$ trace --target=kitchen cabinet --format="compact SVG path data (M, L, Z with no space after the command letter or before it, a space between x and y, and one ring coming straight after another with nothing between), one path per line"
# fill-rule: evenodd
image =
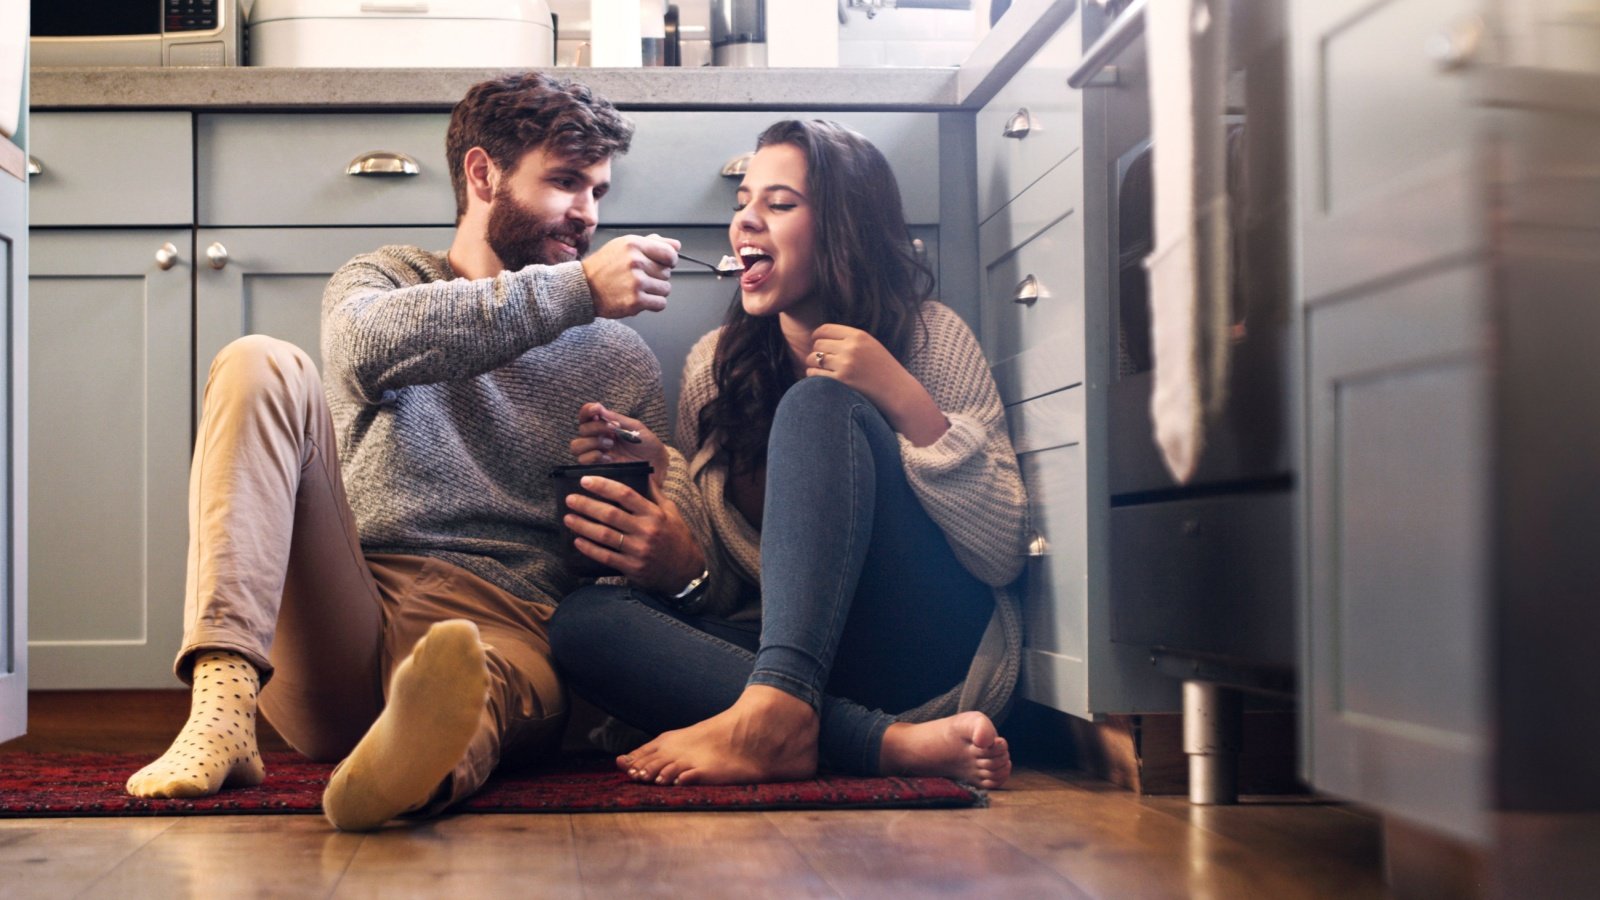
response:
M370 227L334 228L242 228L202 227L194 233L200 263L196 271L194 294L195 339L193 352L195 416L212 358L231 341L248 334L266 334L286 340L305 350L320 365L320 314L323 291L333 272L352 258L386 245L401 244L441 251L448 249L454 230L447 227Z
M118 112L98 114L37 113L30 120L31 152L41 170L30 180L30 296L28 382L30 408L43 411L30 428L29 515L30 688L170 687L170 663L178 644L183 592L190 420L191 278L193 274L191 116L170 112Z
M443 157L448 115L439 112L243 113L202 111L40 113L34 117L35 145L46 174L35 183L33 288L44 307L33 326L32 395L46 415L34 434L33 453L51 464L34 470L31 488L39 503L33 521L33 689L171 687L170 665L180 637L187 526L185 511L192 429L210 360L228 341L248 333L266 333L291 341L319 358L320 298L329 275L349 258L389 243L446 250L453 235L454 199ZM636 122L635 150L616 160L597 242L622 233L659 233L684 240L687 253L714 262L726 251L735 180L720 174L725 162L752 148L762 128L781 117L818 115L841 120L876 141L895 166L915 233L935 268L944 210L938 162L949 124L935 112L681 112L655 110L627 114ZM687 264L675 274L671 311L630 320L661 359L671 418L684 357L695 339L722 322L735 284Z
M18 526L27 521L26 448L28 402L19 389L25 384L28 343L15 339L27 323L28 274L27 191L20 166L25 156L8 141L0 150L8 156L9 166L0 165L0 298L0 347L6 348L6 361L0 371L0 395L9 413L0 420L0 478L5 489L0 510L0 614L0 743L18 736L26 730L28 672L27 561L19 550L26 550L26 536Z
M1107 349L1105 314L1086 302L1093 276L1086 264L1085 247L1104 225L1086 221L1084 94L1067 86L1067 78L1083 55L1085 10L1077 9L975 115L980 276L984 284L980 337L1002 397L1029 496L1032 533L1024 600L1025 640L1020 692L1022 697L1082 718L1177 709L1177 685L1152 671L1146 649L1113 641L1107 556L1109 509L1106 484L1105 390L1113 360Z
M31 235L30 402L37 415L29 435L31 513L29 520L31 683L32 688L169 687L171 658L177 649L183 598L189 441L191 233L183 229L34 230Z
M1593 546L1600 487L1593 473L1600 446L1600 411L1588 399L1600 390L1593 363L1600 346L1600 314L1592 298L1600 271L1600 179L1591 162L1600 140L1600 77L1546 68L1537 58L1504 67L1494 49L1509 47L1508 8L1486 0L1295 3L1292 29L1302 345L1307 355L1303 436L1308 479L1303 630L1304 770L1313 786L1476 849L1488 861L1480 882L1488 892L1527 896L1569 895L1571 868L1550 864L1565 828L1600 815L1600 770L1591 759L1600 731L1600 679L1593 678L1589 646L1600 627Z

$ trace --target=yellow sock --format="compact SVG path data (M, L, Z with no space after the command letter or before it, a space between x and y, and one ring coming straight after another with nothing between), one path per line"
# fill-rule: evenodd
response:
M323 796L324 813L334 826L345 831L372 830L403 812L423 806L462 757L478 725L485 706L488 681L487 664L476 625L463 619L435 623L393 674L386 708L346 759L336 769Z
M255 722L259 676L252 664L235 652L214 650L201 652L194 662L190 718L165 754L130 777L125 788L134 796L156 798L189 798L212 795L226 785L245 786L260 784L265 774L256 743Z

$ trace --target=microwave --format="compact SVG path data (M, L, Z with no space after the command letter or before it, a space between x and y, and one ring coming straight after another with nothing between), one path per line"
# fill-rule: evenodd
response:
M69 3L58 0L31 0L31 65L38 67L65 66L143 66L158 67L231 66L244 64L242 13L237 0L75 0Z

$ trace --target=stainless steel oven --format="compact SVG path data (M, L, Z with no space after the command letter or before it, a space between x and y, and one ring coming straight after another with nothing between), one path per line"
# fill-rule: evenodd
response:
M1294 376L1291 322L1286 32L1282 0L1231 0L1225 130L1233 280L1228 303L1226 403L1204 421L1204 449L1192 476L1180 484L1166 468L1155 439L1151 409L1154 366L1146 259L1153 250L1153 146L1142 0L1085 3L1086 60L1072 79L1084 89L1088 288L1107 362L1106 414L1112 640L1141 648L1158 669L1185 681L1185 714L1191 713L1191 687L1209 691L1222 687L1236 710L1238 688L1283 699L1294 692L1295 632L1293 398ZM1197 794L1191 762L1191 797L1218 797L1228 790L1215 784Z

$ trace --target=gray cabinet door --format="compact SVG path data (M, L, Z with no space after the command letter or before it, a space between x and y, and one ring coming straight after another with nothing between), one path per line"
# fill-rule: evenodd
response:
M30 234L29 407L37 412L29 432L29 518L30 678L35 689L172 687L171 664L180 641L186 545L186 481L190 449L190 230L63 231L37 230ZM170 268L161 268L156 254L168 242L176 253Z
M196 245L201 261L197 268L195 296L196 337L194 355L196 386L194 401L197 405L212 358L229 342L247 334L266 334L297 344L320 363L320 313L322 294L331 274L351 258L386 245L401 244L441 251L449 249L453 228L397 228L199 229Z
M1296 169L1304 294L1309 300L1417 270L1437 260L1467 254L1484 245L1483 217L1473 214L1486 181L1478 174L1474 136L1477 122L1468 104L1472 50L1488 43L1488 35L1475 43L1471 39L1483 3L1478 0L1301 0L1293 6L1292 28ZM1450 62L1452 51L1461 55L1460 66Z
M1476 120L1465 85L1480 4L1474 0L1320 0L1295 3L1292 29L1300 280L1306 362L1306 605L1302 664L1306 771L1314 786L1468 839L1483 839L1489 827L1489 718L1493 387L1488 345L1490 281L1484 254L1486 216Z
M0 418L0 525L0 743L20 735L26 731L26 704L28 683L26 562L17 551L28 545L15 526L26 521L26 450L16 445L27 438L27 398L16 396L15 387L25 384L27 343L13 340L17 326L26 324L28 247L26 224L26 184L4 172L0 172L0 296L5 299L0 311L0 347L5 349L4 363L0 365L0 399L8 413Z

